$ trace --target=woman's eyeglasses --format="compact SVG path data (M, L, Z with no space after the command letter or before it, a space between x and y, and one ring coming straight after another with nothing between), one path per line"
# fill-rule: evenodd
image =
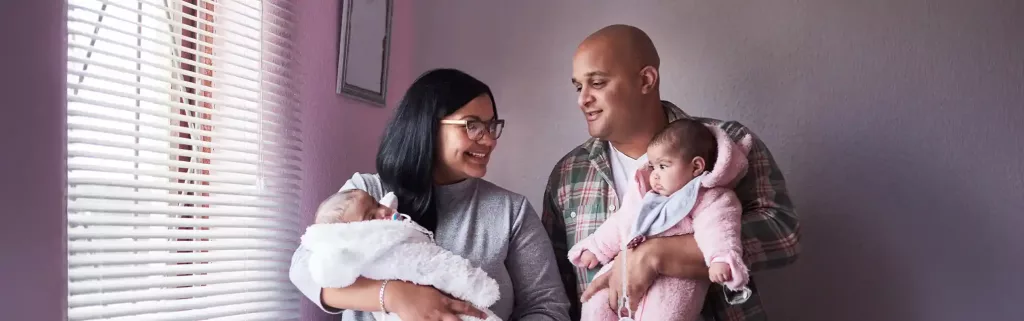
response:
M480 120L471 119L457 120L445 120L441 120L441 124L454 125L460 125L465 126L469 140L478 140L482 138L485 133L489 133L493 139L498 139L502 132L505 122L503 119L497 119L485 122Z

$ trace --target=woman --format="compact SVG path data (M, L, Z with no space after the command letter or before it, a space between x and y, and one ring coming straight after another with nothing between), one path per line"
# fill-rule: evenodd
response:
M387 192L394 192L399 198L398 211L409 215L419 224L435 232L437 244L471 261L498 282L501 298L489 309L504 320L549 320L568 321L569 302L559 277L552 247L535 211L525 197L502 188L482 179L486 172L488 161L505 122L499 119L493 97L488 86L463 72L451 69L437 69L424 74L411 85L386 129L377 154L376 166L379 174L356 174L341 189L360 188L379 199ZM381 311L381 304L390 312L397 313L403 321L458 320L457 315L462 314L484 317L483 313L465 302L455 300L431 287L393 280L384 287L382 280L360 279L347 288L320 288L311 281L308 266L308 251L300 247L292 258L291 280L302 293L328 313L343 313L343 320L374 320L369 312Z

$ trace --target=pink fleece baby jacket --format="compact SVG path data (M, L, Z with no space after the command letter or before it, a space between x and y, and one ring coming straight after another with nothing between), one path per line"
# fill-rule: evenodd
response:
M742 207L732 188L747 171L747 156L751 143L751 137L745 136L736 143L722 130L713 126L709 126L716 138L718 155L713 170L701 178L699 191L691 211L677 224L653 237L693 234L698 246L705 255L705 263L720 262L728 264L732 273L731 281L724 284L732 290L737 290L745 286L749 279L748 270L742 259L741 220ZM598 275L608 272L611 267L610 263L619 253L625 243L630 241L628 233L644 204L641 195L651 192L645 175L638 173L639 186L624 195L619 211L611 215L594 233L572 247L569 252L569 260L577 266L581 266L580 258L584 250L592 252L604 266ZM663 276L656 279L642 301L633 319L640 320L689 321L697 319L709 285L708 281L672 278ZM583 304L582 321L618 320L618 316L607 302L607 290L603 290Z

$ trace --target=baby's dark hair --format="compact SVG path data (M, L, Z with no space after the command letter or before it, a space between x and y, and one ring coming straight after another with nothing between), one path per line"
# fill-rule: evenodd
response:
M677 153L684 159L688 160L698 156L703 158L705 162L705 171L710 171L714 168L714 164L717 157L717 143L714 135L710 129L702 123L696 120L684 118L673 121L670 123L652 139L649 146L663 145L667 146L670 152Z

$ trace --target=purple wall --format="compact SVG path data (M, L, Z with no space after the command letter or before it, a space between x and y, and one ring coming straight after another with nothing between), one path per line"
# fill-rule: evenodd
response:
M772 320L1021 320L1018 304L1024 300L1024 232L1024 18L1024 2L987 0L741 1L551 1L527 0L519 1L440 1L416 2L416 70L439 66L459 66L493 86L501 115L509 121L487 176L498 184L526 194L537 207L544 180L555 160L587 137L571 83L571 57L579 41L599 27L617 22L637 25L650 33L662 55L663 95L693 114L739 120L753 128L767 143L784 170L804 224L804 256L796 266L759 276Z
M338 45L339 0L303 0L296 6L298 22L296 30L300 85L300 104L302 109L303 171L301 212L305 220L312 224L314 212L318 204L330 194L337 191L354 172L373 172L376 152L382 129L404 92L416 75L411 73L413 12L410 0L394 0L387 108L375 107L335 94ZM337 320L336 316L332 317L322 313L308 301L303 299L303 320Z
M50 0L31 0L17 1L5 0L0 3L0 32L0 74L4 75L0 81L0 111L0 144L4 149L0 154L0 211L5 222L0 227L0 320L63 320L65 312L66 278L65 162L66 32L64 1Z

